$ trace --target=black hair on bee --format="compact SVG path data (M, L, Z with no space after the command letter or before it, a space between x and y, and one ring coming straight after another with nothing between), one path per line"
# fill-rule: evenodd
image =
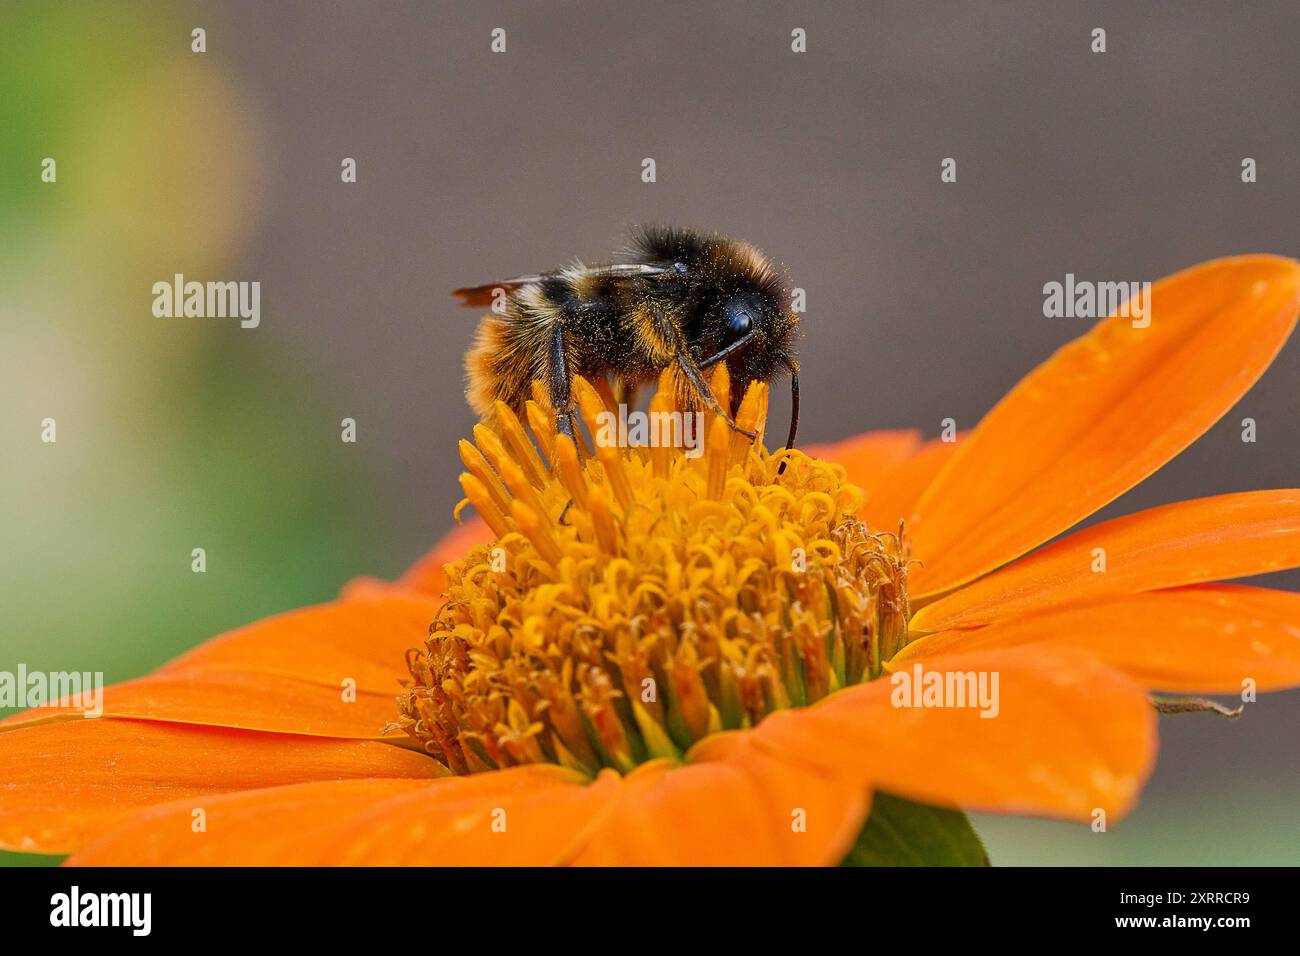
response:
M553 271L454 291L465 305L498 304L501 313L484 316L466 362L469 404L487 418L497 400L519 413L530 396L534 379L545 383L561 432L573 435L570 387L574 376L611 378L620 396L628 396L672 366L680 383L678 399L687 408L710 408L738 430L733 419L745 382L769 381L782 372L791 373L792 411L787 447L793 446L798 424L798 366L792 350L800 319L788 306L790 299L784 275L762 252L749 243L674 227L645 227L634 230L629 245L614 263L590 266L579 263ZM721 409L707 382L707 369L725 361L732 381L739 383L729 410Z

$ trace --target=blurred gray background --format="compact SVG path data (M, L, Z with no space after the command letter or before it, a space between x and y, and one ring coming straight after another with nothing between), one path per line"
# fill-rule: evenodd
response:
M1299 254L1300 4L1278 3L379 3L241 1L177 6L175 42L187 47L189 26L206 25L209 61L229 78L257 145L254 157L229 157L222 137L203 140L212 165L249 164L259 183L225 277L262 281L263 326L252 333L219 323L209 338L224 359L202 402L213 420L233 402L251 419L309 409L294 442L318 449L311 468L286 466L248 484L249 498L294 501L335 470L355 476L319 513L329 556L296 555L294 599L327 599L350 573L394 576L449 526L460 469L454 447L475 421L464 402L461 361L477 319L450 299L451 288L610 254L631 222L669 222L748 238L783 262L806 293L803 439L823 442L873 428L918 427L933 436L946 416L968 428L1027 371L1091 323L1042 317L1042 284L1065 277L1151 280L1212 256L1255 251ZM996 863L1300 863L1299 693L1265 697L1235 724L1198 716L1162 720L1161 764L1134 817L1103 837L1073 825L980 819ZM1165 470L1107 510L1103 517L1185 497L1297 484L1300 341L1293 341L1237 410ZM242 380L248 365L296 368L294 379L249 408ZM204 481L246 483L248 463L237 454L207 460ZM215 617L233 625L254 616L233 576ZM358 445L339 444L338 420L357 418ZM358 183L340 183L342 158L358 160ZM939 182L943 158L957 158L958 183ZM1241 183L1242 157L1258 161L1258 183ZM1258 421L1258 443L1242 444L1239 421ZM489 52L492 28L507 30L507 53ZM1107 53L1089 51L1094 26L1107 30ZM655 158L658 182L641 182L642 158ZM793 28L807 30L807 53L791 52ZM159 592L192 585L161 577L151 586ZM773 414L783 421L787 397L778 389ZM1300 589L1294 572L1267 583ZM173 643L198 641L182 624ZM103 8L80 21L93 32Z

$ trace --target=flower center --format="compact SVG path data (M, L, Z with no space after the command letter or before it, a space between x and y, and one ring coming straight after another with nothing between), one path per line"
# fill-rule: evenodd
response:
M736 426L759 436L753 444L718 416L683 410L667 377L645 413L616 412L610 395L579 379L573 388L581 418L595 440L595 452L555 430L555 415L537 386L526 410L537 446L507 407L498 405L491 424L475 427L475 444L461 442L466 499L499 538L447 567L447 596L423 648L408 653L411 678L399 700L399 725L451 772L463 774L534 762L554 762L592 773L604 765L626 772L649 758L677 758L709 733L752 726L774 710L810 704L841 688L874 678L905 639L909 611L906 587L907 554L901 533L872 533L854 514L863 497L838 466L786 449L770 455L762 445L768 389L751 383L736 413ZM719 367L712 386L723 407L729 407L725 367Z

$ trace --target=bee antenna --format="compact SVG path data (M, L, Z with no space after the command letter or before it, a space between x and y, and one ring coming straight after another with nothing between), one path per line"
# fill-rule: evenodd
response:
M800 398L798 374L799 368L798 363L792 362L790 366L791 378L791 415L789 431L784 447L788 449L793 448L797 432L799 417ZM788 459L782 462L778 470L778 475L784 472Z

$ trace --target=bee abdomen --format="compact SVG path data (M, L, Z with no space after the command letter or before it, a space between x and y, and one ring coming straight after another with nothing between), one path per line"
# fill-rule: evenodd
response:
M472 408L482 417L489 418L495 401L501 401L519 413L531 395L531 382L539 379L549 386L554 385L557 325L562 330L563 353L568 365L579 363L582 339L577 328L582 302L567 278L563 274L544 277L541 281L522 286L509 295L504 315L488 315L481 320L475 344L466 356L468 383L467 398Z

